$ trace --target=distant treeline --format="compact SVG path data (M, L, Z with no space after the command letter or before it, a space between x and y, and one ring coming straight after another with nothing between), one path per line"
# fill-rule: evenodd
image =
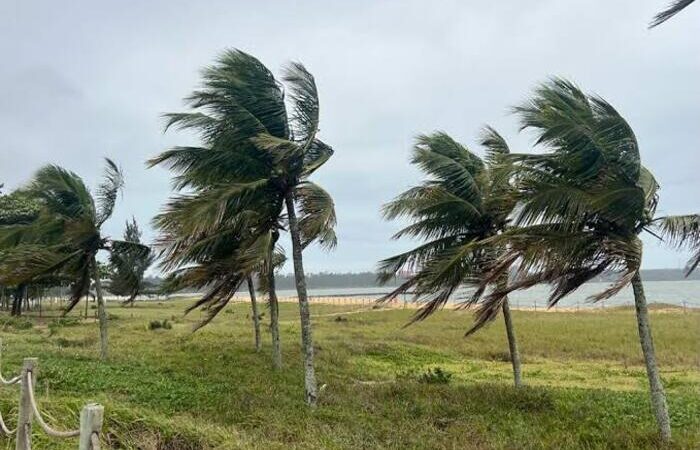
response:
M376 281L378 275L373 272L345 273L329 273L323 272L315 274L307 274L307 287L310 289L343 288L379 287ZM683 270L677 269L651 269L641 271L641 275L644 281L665 281L700 280L700 272L696 271L689 278L685 278ZM295 289L293 274L277 275L277 285L279 289ZM615 279L611 276L601 275L598 280L602 282ZM402 279L398 278L385 286L389 287L398 285Z
M324 272L312 274L307 274L307 288L312 289L353 288L360 288L379 287L376 281L377 277L376 273L367 271L366 272L348 273L338 273ZM689 278L685 278L682 269L651 269L647 270L642 270L641 274L644 281L670 281L693 280L700 280L700 272L696 271ZM277 288L281 290L291 290L295 289L294 278L293 274L283 274L276 277ZM614 279L611 276L601 275L597 280L603 282ZM396 279L384 286L393 287L398 285L401 280ZM160 284L159 278L149 278L148 281L152 282L156 285Z

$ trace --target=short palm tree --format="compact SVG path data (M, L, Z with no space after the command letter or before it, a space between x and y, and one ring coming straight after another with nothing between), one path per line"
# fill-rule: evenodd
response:
M653 18L651 24L650 22L649 28L655 27L665 22L692 4L695 0L673 0L668 6L667 8L660 12Z
M123 303L123 305L133 305L137 296L142 293L145 287L145 271L153 264L155 257L151 251L145 252L140 248L136 251L114 252L110 254L110 281L108 290L114 294L128 297ZM126 222L124 237L124 241L141 244L141 238L142 234L135 219Z
M41 206L37 219L26 225L4 230L4 239L13 238L16 244L8 260L15 269L14 276L27 281L48 275L56 275L71 282L69 300L65 313L69 312L83 297L89 294L91 279L94 283L97 299L101 349L100 353L103 360L108 356L107 316L96 256L99 251L105 250L111 253L146 252L148 248L136 243L110 239L102 234L101 227L112 215L119 191L123 185L123 177L119 169L113 161L107 159L104 179L98 187L95 198L79 176L58 166L48 165L39 170L31 182L28 190Z
M484 275L483 271L504 250L495 246L485 249L477 244L506 230L514 203L511 192L509 163L505 157L509 152L506 142L495 130L486 127L482 142L488 152L485 161L442 132L419 136L413 151L412 163L418 166L429 178L420 185L409 189L384 207L384 214L387 219L406 217L413 222L398 232L393 238L410 237L428 240L414 249L382 261L379 267L381 282L385 282L402 273L412 273L401 285L380 301L388 301L401 294L411 293L424 304L413 320L422 320L441 307L456 294L461 287L477 285ZM520 359L508 301L504 300L501 306L505 321L516 387L521 385ZM507 274L493 284L501 287L505 286ZM480 296L462 298L469 304Z
M617 279L608 288L590 298L593 302L609 298L631 284L634 292L639 336L650 386L653 409L663 441L669 441L671 433L667 404L656 360L640 269L642 258L642 242L638 236L645 231L669 240L670 245L694 249L694 258L689 265L689 271L696 267L700 258L700 216L655 217L658 185L651 173L642 165L637 140L629 124L611 105L601 98L587 95L572 83L561 79L555 79L539 87L529 102L515 109L523 129L533 130L537 136L537 143L546 149L546 153L513 155L517 177L517 205L513 228L490 241L508 249L494 262L481 287L511 272L510 285L486 296L479 309L474 327L478 328L495 317L508 293L546 282L553 287L548 302L552 306L585 283L604 273L617 274Z
M273 252L280 232L288 228L292 238L293 257L300 308L307 403L315 406L317 395L309 308L303 269L302 248L316 240L326 247L335 245L335 214L332 200L326 191L309 180L309 176L329 159L333 150L318 139L318 98L314 78L301 64L293 63L286 68L283 79L287 86L291 113L287 110L283 87L259 60L243 52L232 50L224 53L214 65L204 70L204 85L186 100L194 111L168 115L168 125L198 131L203 141L203 147L179 147L165 152L152 160L151 165L164 164L176 172L175 188L190 191L174 198L156 220L156 225L163 231L166 265L171 269L179 269L188 262L200 261L208 265L213 258L218 262L230 257L226 271L238 274L225 283L225 287L194 305L208 307L212 317L218 313L260 262ZM177 255L190 252L190 256L183 258Z

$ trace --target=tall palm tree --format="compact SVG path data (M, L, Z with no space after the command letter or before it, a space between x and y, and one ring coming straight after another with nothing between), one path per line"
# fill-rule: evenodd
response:
M571 82L555 78L539 87L527 103L516 108L523 129L533 130L537 136L536 143L546 148L546 153L512 155L516 166L518 193L514 227L489 241L508 248L494 263L482 286L511 272L510 285L486 296L478 311L473 330L493 319L509 292L546 282L553 287L548 302L552 306L585 283L604 273L617 274L617 279L603 291L591 297L592 302L612 297L630 284L633 288L639 336L650 386L652 406L663 441L670 441L671 431L666 398L658 370L640 270L642 251L641 233L646 232L669 239L671 245L693 249L695 253L688 270L698 265L700 236L699 215L654 218L658 200L658 185L652 174L642 165L637 140L629 124L609 103L599 97L587 95Z
M115 294L129 297L123 303L123 305L133 305L137 296L144 291L145 283L144 277L146 270L153 264L155 257L151 251L145 252L139 248L138 251L116 252L110 254L110 281L108 290ZM124 236L124 241L141 244L141 238L142 234L135 219L126 222Z
M505 141L494 129L486 127L481 141L488 151L485 161L442 132L419 136L413 151L412 163L418 166L429 178L420 185L409 189L384 207L384 216L388 219L407 217L413 222L395 234L394 239L408 236L428 240L414 249L384 260L380 264L380 282L386 282L404 271L412 273L400 286L379 301L387 301L395 298L400 294L411 293L425 305L414 315L414 320L422 320L444 305L463 285L476 285L484 275L483 270L504 250L497 247L485 249L477 244L506 230L514 203L511 192L509 163L505 157L510 153ZM509 306L506 298L501 307L504 316L516 388L522 385L520 359ZM507 281L505 274L493 284L502 287ZM468 305L480 296L464 298Z
M108 343L107 316L96 254L103 249L111 253L146 252L148 248L136 243L110 239L102 234L101 227L112 215L118 194L123 185L123 174L112 160L106 158L106 167L103 181L99 185L94 197L78 175L55 165L48 165L39 170L31 182L28 190L41 205L38 217L29 224L3 230L2 239L14 239L16 244L0 273L11 273L19 280L29 281L45 275L56 275L71 282L69 300L64 314L73 309L84 296L88 295L92 279L96 292L100 334L100 355L104 361L108 355Z
M175 189L189 191L174 198L155 222L165 236L166 265L175 271L188 261L210 264L212 253L216 248L218 261L234 252L239 255L227 262L226 270L237 274L226 283L227 287L201 299L194 307L204 306L209 309L209 320L220 311L243 281L255 270L255 266L274 250L280 231L290 230L300 310L305 372L306 398L309 405L316 405L317 392L313 361L313 345L309 310L301 251L307 245L316 240L329 249L335 244L335 213L329 193L308 179L332 154L332 149L316 138L318 130L318 95L313 77L300 63L292 63L286 68L282 79L286 84L291 112L287 110L283 87L259 60L241 51L231 50L224 53L215 64L203 71L203 86L187 99L192 112L169 114L166 129L172 126L197 131L203 140L202 147L176 147L151 160L150 165L164 164L176 172ZM193 247L192 257L180 258L177 254L186 253ZM254 258L250 256L254 248L258 252Z
M652 20L648 28L653 28L665 22L692 4L695 0L673 0L668 6L667 8L657 14Z

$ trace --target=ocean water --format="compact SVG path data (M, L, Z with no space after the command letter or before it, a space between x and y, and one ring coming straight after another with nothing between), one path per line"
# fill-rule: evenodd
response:
M682 281L651 281L643 282L648 303L664 303L682 306L700 308L700 280L695 280ZM608 283L587 283L560 301L558 305L562 307L597 308L616 306L633 305L634 298L631 286L625 289L612 298L603 302L591 303L588 298L605 289ZM375 299L386 293L390 292L391 288L381 287L361 288L309 289L309 294L311 301L337 297L352 297L368 299ZM549 292L549 288L544 285L538 285L526 290L518 291L510 295L511 304L516 307L545 307ZM296 290L280 290L277 295L281 298L296 297ZM457 302L469 292L460 290L452 300ZM400 301L414 301L411 295L398 297ZM243 298L248 293L240 293Z

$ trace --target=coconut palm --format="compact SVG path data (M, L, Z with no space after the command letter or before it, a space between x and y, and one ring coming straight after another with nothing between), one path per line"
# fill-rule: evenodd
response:
M389 301L400 294L413 293L416 299L424 304L413 320L422 320L443 306L463 286L476 285L484 275L483 270L504 250L496 247L485 249L477 245L479 241L497 235L506 229L514 202L511 193L509 164L505 158L509 151L506 141L494 130L486 127L481 141L488 153L484 161L443 132L419 136L413 151L412 163L418 166L429 178L420 185L409 189L384 207L384 215L387 219L408 218L413 222L395 234L393 238L410 237L428 240L414 249L384 260L380 264L380 282L386 282L404 272L412 273L403 283L379 301ZM520 359L508 301L504 300L501 306L505 321L516 387L521 385ZM493 284L503 287L508 276L504 275ZM472 302L471 298L465 297L466 305Z
M657 14L652 20L649 26L649 28L655 27L665 22L692 4L695 0L673 0L667 7L667 8Z
M539 87L527 103L515 109L523 129L535 131L538 143L547 150L541 154L519 154L512 157L516 165L518 206L513 228L490 240L489 244L497 243L507 249L497 259L482 282L482 286L511 272L510 285L486 296L477 313L473 331L493 319L510 292L546 282L553 287L548 302L551 307L585 283L604 273L616 274L616 280L601 292L591 297L592 302L607 299L631 284L634 292L639 336L650 386L653 409L663 441L669 441L671 433L667 404L656 360L640 269L642 258L642 242L639 235L645 231L667 239L672 246L694 249L695 253L688 270L697 267L700 235L697 215L655 218L658 185L652 174L642 165L637 140L629 124L609 103L599 97L587 95L569 81L555 78Z
M153 264L155 257L150 250L146 253L139 248L138 251L114 252L110 254L110 281L108 290L114 294L128 297L123 303L123 305L133 305L137 296L142 293L145 287L145 283L144 276L147 269ZM124 241L141 244L141 238L142 234L135 219L126 222L124 236Z
M243 52L232 50L224 53L215 64L203 71L203 86L187 99L192 112L169 114L166 128L173 126L198 132L203 140L202 147L178 147L165 152L152 160L151 165L164 164L176 173L175 188L189 192L176 196L156 220L156 225L163 231L166 265L176 271L188 261L213 264L231 256L226 269L232 273L225 287L193 305L209 308L209 320L223 308L238 287L274 249L279 231L290 230L300 310L307 402L315 406L317 392L313 361L313 346L308 302L301 250L315 240L328 249L335 244L333 203L327 192L309 180L309 176L329 159L333 150L315 137L318 131L318 98L314 78L300 63L292 63L286 68L282 79L286 84L291 112L286 109L283 87L259 60ZM190 252L194 253L181 259L178 254Z
M78 175L55 165L48 165L39 170L30 183L28 190L41 205L38 217L31 223L4 229L0 237L3 241L14 240L16 244L4 261L0 273L25 282L49 275L55 275L62 279L70 279L70 297L64 314L73 309L84 296L88 295L92 278L97 299L100 336L100 354L103 361L108 355L107 316L96 256L101 249L111 253L144 252L149 249L137 243L110 239L102 234L101 227L112 215L119 191L123 185L123 174L112 160L106 158L106 167L103 181L99 185L94 197Z

